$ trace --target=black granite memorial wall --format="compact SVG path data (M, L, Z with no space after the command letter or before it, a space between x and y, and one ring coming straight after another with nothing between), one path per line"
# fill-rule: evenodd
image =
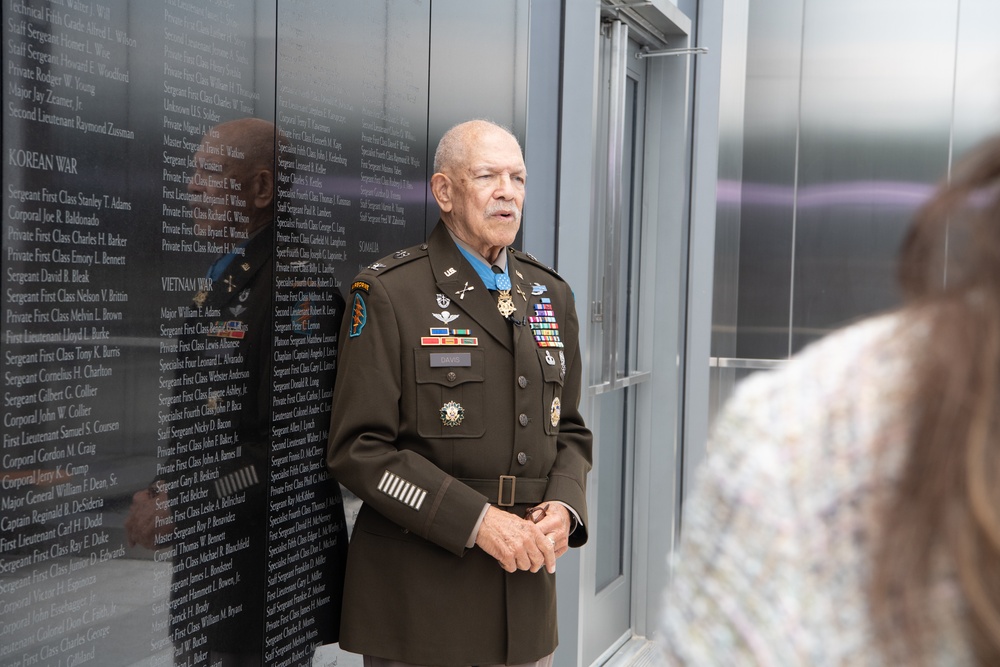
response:
M426 185L436 136L431 136L432 0L270 2L249 0L4 0L3 17L3 421L0 439L0 665L210 665L223 654L251 654L267 665L308 665L315 647L336 640L347 529L340 489L323 467L345 286L361 267L427 236L429 213ZM465 81L469 94L489 80Z

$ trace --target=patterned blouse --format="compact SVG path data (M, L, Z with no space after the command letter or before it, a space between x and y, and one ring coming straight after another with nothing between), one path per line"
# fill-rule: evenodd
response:
M715 426L710 452L684 508L680 545L672 565L672 584L665 597L659 637L670 665L851 665L883 665L868 617L866 591L878 527L875 511L877 490L884 493L904 457L910 421L907 417L908 355L918 334L899 314L872 318L833 334L803 351L796 359L778 370L755 374L741 383ZM937 635L929 643L925 664L958 666L974 664L962 638L957 582L946 564L936 572L931 591Z

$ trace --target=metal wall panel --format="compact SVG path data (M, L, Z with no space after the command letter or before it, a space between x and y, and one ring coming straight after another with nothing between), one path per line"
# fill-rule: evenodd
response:
M711 338L709 349L711 357L735 357L737 342L740 250L746 86L747 71L749 0L739 0L706 11L711 12L702 23L704 34L698 36L698 43L708 48L710 53L699 57L695 68L706 71L698 77L707 80L707 72L718 73L717 98L704 105L717 110L717 184L712 192L714 215L713 266L711 276ZM734 382L733 372L714 366L709 373L709 398L706 427L713 419L725 397L731 393ZM688 441L684 454L685 468L694 469L704 456L706 439L700 435ZM704 229L707 225L698 226L699 198L705 196L696 190L694 197L692 228L696 246L699 228ZM705 261L692 252L691 267L705 266ZM706 85L694 92L699 96L711 96L711 86ZM700 281L697 268L689 278L695 285ZM703 306L695 300L691 305L692 311L702 310ZM706 177L696 180L696 189ZM692 346L703 345L698 341L690 341Z
M848 2L830 3L800 0L750 4L742 183L720 182L720 213L726 187L741 197L737 343L737 356L746 359L779 359L856 318L898 305L895 271L899 243L915 211L947 173L955 158L998 129L1000 90L992 82L1000 66L1000 45L988 32L1000 20L1000 6L988 0Z
M716 193L715 240L716 245L715 254L712 308L713 320L711 352L713 356L733 357L736 353L737 297L739 257L739 246L743 171L744 105L746 86L746 40L747 0L738 3L728 3L725 10L742 18L741 30L721 41L724 52L720 57L720 78L718 156L718 188Z
M739 292L737 358L773 358L787 355L794 215L794 189L796 177L797 141L803 0L776 0L766 3L750 3L745 114L739 273Z
M960 4L957 38L955 78L955 105L953 127L953 156L958 157L983 138L1000 131L1000 86L996 83L1000 69L1000 40L996 40L996 29L1000 24L1000 4L994 0L962 0Z
M443 133L457 123L474 118L485 118L512 128L524 147L527 94L528 0L498 3L487 0L432 0L431 9L428 123L428 143L431 157ZM439 217L439 211L428 189L426 222L429 232ZM427 176L428 182L433 170L429 162Z
M522 226L523 248L547 264L557 269L556 240L558 233L558 151L560 132L559 115L560 105L561 45L561 0L534 0L530 5L530 23L528 55L530 73L527 95L530 102L527 109L524 146L526 167L529 175Z
M900 300L895 283L895 259L900 241L913 213L948 167L955 45L954 40L958 0L884 0L878 3L855 0L837 3L809 2L804 15L799 167L796 200L795 261L793 274L792 351L856 317L894 306Z

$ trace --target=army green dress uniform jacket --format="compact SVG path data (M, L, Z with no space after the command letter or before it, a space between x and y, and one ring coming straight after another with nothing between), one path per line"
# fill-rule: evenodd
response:
M574 301L570 288L557 274L524 253L506 249L517 325L503 318L479 275L461 253L442 222L438 224L427 243L398 252L364 269L352 284L341 332L338 381L334 396L328 464L333 475L363 500L349 548L340 644L346 650L415 664L436 665L516 664L534 661L554 652L557 642L554 576L544 571L506 573L488 553L467 545L486 502L523 516L525 508L556 499L575 509L581 520L570 537L571 547L586 542L585 477L590 468L592 437L578 410L581 387L581 364ZM533 328L529 318L544 320Z

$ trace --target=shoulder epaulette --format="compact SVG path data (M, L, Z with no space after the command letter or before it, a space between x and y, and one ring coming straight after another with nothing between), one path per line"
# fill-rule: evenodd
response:
M369 265L360 271L351 286L351 291L358 289L369 291L368 277L374 278L419 258L427 256L427 243L422 244L399 250L389 255L383 257Z
M530 263L548 272L560 280L564 280L553 268L543 263L533 255L529 253L511 248L507 248L518 260Z

